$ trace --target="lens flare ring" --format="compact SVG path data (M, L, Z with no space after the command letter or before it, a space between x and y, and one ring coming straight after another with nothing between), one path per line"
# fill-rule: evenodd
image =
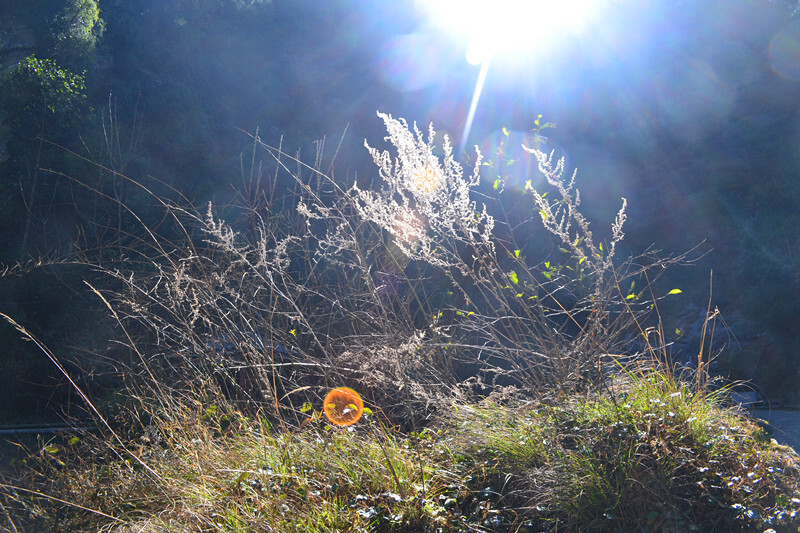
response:
M358 393L352 389L345 387L337 387L328 392L323 403L323 411L328 420L333 424L340 427L345 427L353 425L362 417L364 408L363 401Z

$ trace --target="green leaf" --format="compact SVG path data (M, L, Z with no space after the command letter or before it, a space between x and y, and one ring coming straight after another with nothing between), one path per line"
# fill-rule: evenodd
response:
M296 337L296 329L293 329L289 330L289 332L292 336Z
M550 272L546 271L542 273L546 279L551 280L552 278L552 276Z
M673 290L669 291L668 295L671 295L678 294L682 293L682 290L678 289L671 289Z
M305 413L310 411L314 408L311 402L304 402L300 410L301 413Z
M502 134L503 132L504 136L508 136L509 134L509 132L507 128L505 127L502 128Z
M58 447L54 445L47 445L43 450L50 454L56 454L60 451Z
M374 413L373 412L370 408L366 407L363 407L362 413L366 416L370 416Z
M250 471L244 471L239 474L234 482L234 486L237 486L243 483L247 480L250 475Z
M514 250L514 256L517 258L521 257L520 256L521 251L519 250Z
M70 438L68 442L68 443L70 446L74 446L76 444L80 441L79 437L75 436L71 438Z
M516 272L512 271L509 273L509 277L510 279L515 285L519 283L519 280L517 275Z
M532 184L532 180L527 180L525 184L524 190L526 191L530 189L533 189Z
M547 221L549 217L548 216L546 212L542 209L540 209L539 213L544 221Z
M682 335L682 330L681 330L678 328L675 329L675 334L679 336Z
M632 293L626 296L626 300L634 299L636 296L636 295Z

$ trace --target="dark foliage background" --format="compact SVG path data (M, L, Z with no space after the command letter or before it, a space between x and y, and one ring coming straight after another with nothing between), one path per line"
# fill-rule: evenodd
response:
M375 109L427 123L460 139L478 71L462 60L464 43L449 41L421 18L412 1L378 2L259 0L52 0L37 2L6 0L0 4L0 64L4 71L0 100L2 151L0 166L0 261L8 267L43 257L69 261L77 247L112 255L122 229L132 228L130 217L102 195L131 206L150 223L157 224L160 209L140 190L90 162L130 176L164 197L225 204L243 185L241 153L253 145L246 133L258 129L263 140L313 158L316 140L327 134L329 150L347 128L333 171L340 180L368 182L376 174L362 143L385 135ZM792 16L794 4L756 0L609 2L603 25L534 57L498 59L488 77L467 146L478 143L504 178L509 209L532 170L523 163L506 168L503 162L518 157L538 114L559 126L547 132L548 147L567 154L569 166L578 167L588 216L610 220L622 195L630 201L626 251L639 252L653 244L671 254L697 246L705 255L691 268L674 270L669 281L684 292L662 311L677 359L688 360L697 349L709 291L709 269L714 269L714 300L729 328L717 332L717 347L728 346L718 359L717 371L734 379L749 379L776 403L797 404L800 382L797 335L800 247L798 238L800 66L781 60L782 47L800 46L800 21ZM0 308L43 338L98 395L115 386L112 364L96 355L108 337L98 304L80 283L94 274L80 266L52 266L0 279ZM0 421L51 417L70 404L69 390L37 350L3 326ZM409 33L425 42L420 55L397 52ZM501 139L506 152L495 158Z

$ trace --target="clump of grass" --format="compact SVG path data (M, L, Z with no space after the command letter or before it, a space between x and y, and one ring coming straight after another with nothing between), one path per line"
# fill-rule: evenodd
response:
M480 154L472 174L465 176L445 138L439 159L432 127L426 134L402 120L381 114L397 156L369 147L382 181L370 191L363 184L343 185L313 168L255 140L277 163L271 186L257 180L237 206L179 206L158 198L170 223L127 233L123 256L94 266L109 279L89 286L119 326L117 365L125 371L125 399L115 421L74 383L104 436L70 441L74 454L42 442L36 449L36 469L4 487L0 503L12 530L29 520L40 531L394 531L708 531L798 525L798 458L772 445L759 428L735 412L721 408L708 385L708 356L701 347L695 381L683 382L670 368L653 285L662 271L682 258L661 258L655 252L621 262L615 257L626 220L624 199L604 242L582 215L574 176L565 179L564 160L530 149L557 200L526 186L534 216L560 256L528 259L530 222L510 224L501 202L478 205ZM330 427L314 409L330 387L348 384L387 417L370 417L347 429ZM276 196L277 176L295 162L299 169L288 176L299 186L295 200ZM68 378L55 355L40 347ZM661 342L650 344L652 330Z
M135 467L126 459L101 462L88 456L85 463L72 465L67 471L51 470L48 474L60 487L59 496L72 502L56 514L50 501L48 519L38 523L42 530L96 531L100 526L119 532L148 527L153 530L210 531L434 531L446 522L436 501L443 488L452 482L449 471L442 469L431 445L423 440L382 430L376 420L366 420L350 430L327 425L316 412L303 427L286 432L238 414L187 408L181 420L172 419L140 442L133 452L152 467L151 473Z
M184 416L149 429L116 457L88 454L102 444L86 437L82 452L70 458L44 453L49 490L61 501L27 497L45 517L36 523L38 531L196 531L200 532L259 531L525 532L564 531L792 531L800 526L800 457L771 442L760 427L750 419L658 373L631 376L617 388L617 396L576 394L561 403L534 401L500 404L489 401L454 405L430 427L410 434L381 425L372 414L348 429L328 425L319 412L312 412L304 425L287 431L239 413L185 405ZM131 453L151 467L149 472L125 455Z
M516 517L512 524L526 524L530 531L747 531L774 528L790 531L800 525L800 457L775 444L755 422L743 414L715 403L712 395L696 393L689 384L677 381L659 371L629 376L625 385L619 385L616 397L576 395L565 402L554 405L535 403L513 409L497 406L459 409L454 427L466 429L458 431L458 447L465 450L466 462L483 474L482 482L488 485L505 508L506 515Z

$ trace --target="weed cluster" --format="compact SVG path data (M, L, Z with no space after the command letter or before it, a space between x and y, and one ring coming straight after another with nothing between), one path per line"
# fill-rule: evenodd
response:
M122 401L100 404L83 395L108 442L89 436L43 447L32 478L4 484L8 523L30 520L43 528L117 531L410 531L677 530L685 526L713 530L797 521L796 457L773 450L753 425L716 407L709 391L702 347L694 383L682 383L672 371L658 319L655 282L665 268L685 258L662 258L654 251L622 261L615 258L626 219L624 199L606 240L596 237L582 213L574 174L566 180L564 162L534 147L528 148L557 198L526 185L530 215L520 224L510 222L499 201L480 189L480 152L468 177L455 160L448 138L437 146L432 126L426 134L402 120L381 114L396 154L366 146L379 170L378 184L343 184L322 172L323 142L312 167L255 138L250 182L230 205L197 207L153 196L165 209L162 223L125 232L118 256L83 258L106 278L89 286L110 311L120 333L113 361L124 378ZM327 390L343 385L359 391L384 422L372 415L347 430L325 425L318 409ZM535 230L553 238L552 251L539 256L530 241ZM258 149L275 161L275 174L268 178L255 163ZM291 196L278 193L277 182L288 179L297 186Z
M408 532L681 531L792 531L800 525L800 458L772 443L759 426L734 410L719 408L711 399L657 373L627 376L615 395L573 396L568 402L556 405L536 400L508 407L492 403L454 404L425 429L409 434L390 429L372 414L348 430L326 424L319 410L308 411L308 422L288 431L234 412L224 412L211 406L184 405L182 418L149 427L125 449L76 439L60 444L50 443L34 461L38 490L33 497L18 487L7 487L6 510L25 506L27 525L38 531L196 531L200 532L263 531L285 532L362 531Z
M660 258L654 253L614 265L615 247L623 237L624 201L605 244L594 236L579 209L580 194L564 176L564 162L531 147L540 169L560 197L554 201L530 188L534 215L522 228L514 228L487 204L478 205L480 153L469 178L455 160L447 137L437 149L432 127L427 135L388 115L382 115L397 156L367 146L379 170L380 186L371 191L356 183L347 188L319 172L320 154L313 169L256 140L277 162L276 182L291 162L299 167L289 175L300 191L295 198L277 197L274 186L253 185L239 203L200 211L165 203L165 210L174 223L174 241L147 229L139 247L130 247L124 259L102 268L117 285L99 289L126 333L124 340L137 363L134 374L146 378L138 382L161 408L169 410L168 399L201 392L270 412L270 417L298 422L294 406L317 399L319 387L344 383L352 385L392 415L410 421L438 403L508 387L536 395L601 389L609 371L609 354L627 353L629 362L645 354L630 330L654 305L653 294L635 288L637 280L649 283L678 258ZM528 236L536 217L557 241L560 257L538 263L528 260Z

